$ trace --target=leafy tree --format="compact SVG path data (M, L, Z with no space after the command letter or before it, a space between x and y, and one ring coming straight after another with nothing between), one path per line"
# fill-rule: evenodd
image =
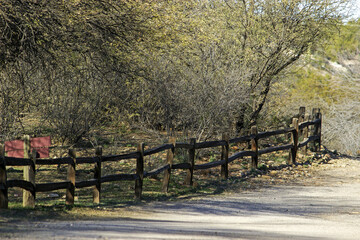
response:
M151 110L144 115L152 119L161 119L166 120L161 125L182 126L191 126L198 129L200 133L204 127L219 129L231 128L231 120L236 119L239 130L255 123L259 117L271 88L285 70L300 59L300 57L316 47L331 34L341 19L342 9L347 6L345 1L303 1L299 0L283 1L254 1L199 1L187 8L178 7L175 11L176 29L183 29L180 34L173 33L170 28L167 36L171 36L162 47L162 52L151 52L150 58L152 63L150 83L151 109L161 109L156 113ZM146 105L144 112L150 107Z
M18 1L4 0L0 6L0 28L3 33L0 46L1 81L5 83L1 91L1 115L8 116L1 126L10 129L13 122L21 119L20 113L36 112L64 140L76 142L94 128L119 115L134 124L164 128L189 128L201 139L233 127L233 123L237 122L238 129L245 128L258 120L273 84L280 80L280 75L303 55L315 47L331 33L341 19L342 9L348 2L341 0L319 1L290 0L210 1L161 1L99 0L70 1L28 0ZM17 87L21 90L12 95L7 92L15 93ZM18 104L5 105L10 101Z

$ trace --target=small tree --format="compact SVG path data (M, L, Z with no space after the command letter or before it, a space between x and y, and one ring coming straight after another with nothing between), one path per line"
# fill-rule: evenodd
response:
M142 86L152 93L145 92L144 99L145 103L140 112L149 119L160 119L161 125L181 126L185 125L197 129L226 127L231 128L230 119L236 121L239 130L257 122L273 84L280 80L281 75L304 54L314 49L328 37L341 21L342 15L349 2L340 0L324 1L283 0L273 1L251 0L253 1L198 1L192 5L178 6L176 14L169 10L166 15L175 22L167 22L166 35L161 35L165 40L160 42L161 51L149 53L149 73L146 77L149 83ZM176 29L181 29L180 33L175 33Z

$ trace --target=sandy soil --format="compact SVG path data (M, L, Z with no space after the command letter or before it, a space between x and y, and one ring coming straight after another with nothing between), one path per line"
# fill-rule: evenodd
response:
M171 202L154 202L147 204L128 207L125 214L114 211L106 218L98 219L60 221L56 220L41 220L29 222L22 220L0 222L0 239L132 239L360 239L360 160L355 158L329 159L326 164L317 164L305 169L291 168L274 173L269 172L274 176L262 176L249 180L253 184L264 186L252 190L229 192L216 196ZM295 173L300 176L290 181L283 181L287 173Z

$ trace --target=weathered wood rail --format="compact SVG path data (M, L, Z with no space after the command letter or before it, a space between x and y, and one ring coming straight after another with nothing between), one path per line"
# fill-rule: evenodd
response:
M102 149L97 147L95 157L76 157L76 150L70 149L68 157L52 159L36 159L36 153L30 153L30 148L26 147L27 151L24 158L15 158L5 156L4 146L0 146L0 208L8 208L8 189L14 187L22 188L24 192L23 197L23 207L35 207L36 192L45 192L63 189L66 189L66 205L73 205L75 197L75 190L80 188L93 187L93 201L96 205L100 203L101 189L101 184L106 182L123 181L135 181L135 199L141 199L144 178L164 173L162 188L164 192L168 191L171 174L171 170L187 170L187 175L185 181L187 185L192 185L194 172L196 170L213 168L221 165L221 177L226 180L229 175L228 164L236 160L247 156L251 158L251 168L255 170L258 166L258 157L264 154L286 150L290 150L290 156L287 164L295 164L297 156L298 149L303 147L305 152L309 144L312 143L314 151L319 151L321 143L321 114L319 109L313 109L312 115L305 114L305 109L300 107L299 116L293 119L292 126L288 128L265 132L258 132L256 126L253 126L249 135L229 139L228 135L224 134L221 140L217 141L212 141L198 142L194 139L190 139L190 143L180 142L176 142L173 137L169 143L144 151L144 143L138 144L138 151L120 155L102 156ZM36 183L35 167L38 165L68 165L67 181L52 183ZM102 163L107 162L125 160L136 159L136 169L135 173L126 173L101 176L101 171ZM196 164L196 150L216 147L222 147L221 156L219 160L202 164ZM158 153L167 151L166 164L148 172L144 171L144 157ZM285 145L275 146L259 149L258 140L263 139L283 134L291 134L291 142ZM94 170L93 178L83 181L76 181L76 166L82 164L93 164ZM13 166L24 166L24 180L7 180L7 168ZM187 149L188 153L188 162L184 162L175 164L173 162L176 149ZM229 157L229 145L239 143L246 143L251 145L251 149L237 152ZM298 141L302 138L301 142Z

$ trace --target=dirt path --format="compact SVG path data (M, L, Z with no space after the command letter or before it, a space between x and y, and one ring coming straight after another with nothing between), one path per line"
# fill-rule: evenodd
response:
M253 190L228 193L212 197L172 202L155 202L139 206L133 206L128 209L129 216L118 217L114 211L108 218L74 221L47 221L26 222L22 221L6 222L0 222L0 238L23 239L155 239L360 239L360 161L356 159L342 158L330 161L326 164L311 167L308 171L290 183L273 185ZM251 180L254 184L263 181L269 181L268 177L260 176ZM291 168L287 171L297 171Z

